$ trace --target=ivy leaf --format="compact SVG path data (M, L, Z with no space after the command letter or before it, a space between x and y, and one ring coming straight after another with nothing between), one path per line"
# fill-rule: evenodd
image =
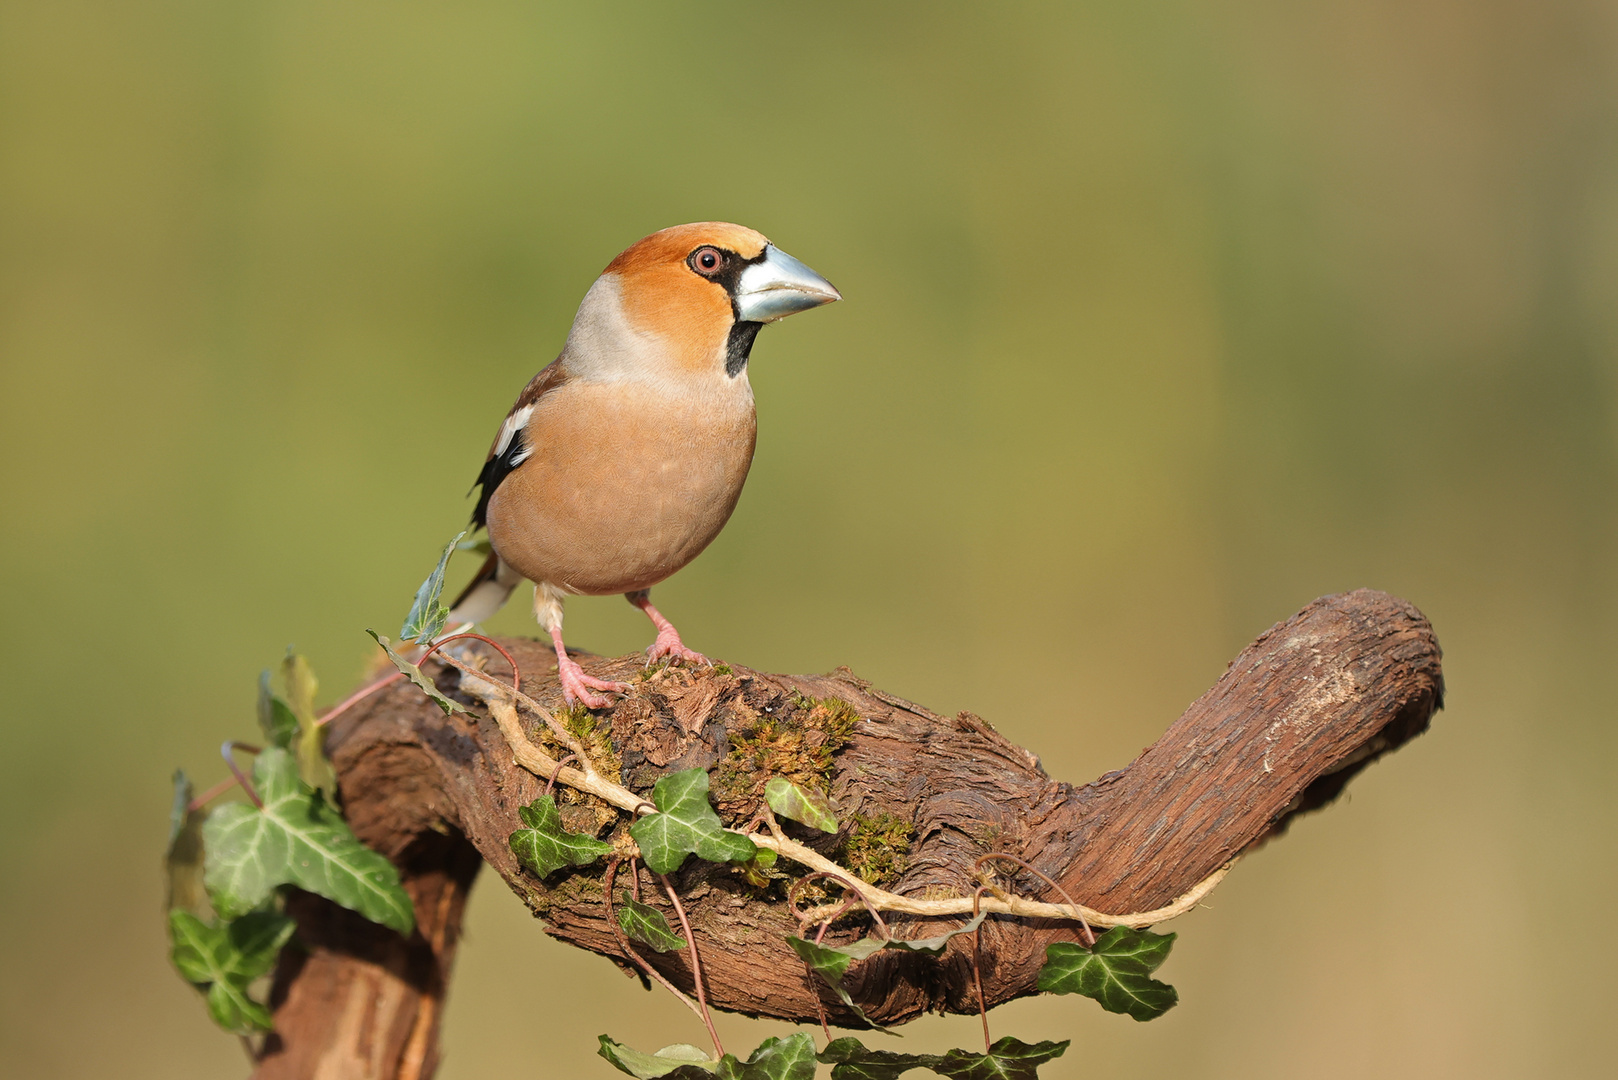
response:
M835 992L841 1001L857 1015L859 1019L873 1028L888 1034L898 1034L871 1021L854 1001L841 983L851 963L868 957L883 949L883 942L873 938L866 938L847 946L827 947L787 934L786 940L793 949Z
M813 1080L816 1064L816 1056L812 1039L808 1034L799 1033L783 1038L769 1038L763 1041L744 1064L734 1065L735 1059L728 1054L721 1061L718 1073L722 1080Z
M905 941L867 937L845 946L829 947L788 935L786 941L811 969L831 986L841 1000L863 1020L874 1028L890 1034L897 1034L872 1022L854 1002L841 984L852 962L865 959L884 949L903 951L924 952L935 955L942 953L951 939L962 934L972 933L983 921L987 913L980 913L962 926L931 938ZM909 1068L921 1066L912 1064L903 1066Z
M664 775L654 785L652 799L659 812L643 817L632 825L630 831L649 869L658 874L676 872L691 853L709 862L746 862L753 858L757 850L753 843L737 833L727 832L708 801L709 778L705 769L694 768Z
M513 832L507 841L521 864L542 878L565 866L581 866L589 864L612 851L611 845L584 834L567 833L562 829L559 811L552 796L544 795L518 810L519 817L527 827Z
M772 879L786 876L773 870L778 857L775 852L767 848L757 847L752 859L738 866L739 871L745 880L755 888L765 888Z
M987 912L981 912L963 925L931 938L904 940L891 939L881 943L884 949L924 952L934 955L942 954L950 940L957 936L974 932L987 916Z
M376 640L394 666L441 708L446 716L456 712L471 713L467 707L443 694L418 666L394 651L388 638L367 627L366 632Z
M169 915L172 961L183 977L205 992L209 1013L217 1024L228 1031L240 1034L270 1030L273 1024L267 1007L248 996L247 987L255 979L271 970L281 949L293 933L296 924L290 917L270 912L252 912L221 927L210 926L188 912L174 909Z
M1027 1045L1010 1036L994 1041L987 1054L977 1054L957 1049L949 1051L928 1067L950 1080L1037 1080L1037 1067L1062 1055L1071 1043L1068 1039L1060 1042L1045 1041Z
M391 861L362 845L344 821L314 790L301 782L289 751L270 747L260 754L253 768L253 783L263 804L262 810L242 801L215 808L202 827L205 850L204 880L216 910L226 918L241 916L259 906L278 885L291 884L319 894L371 920L405 934L414 927L412 904Z
M687 1044L674 1044L649 1054L618 1044L605 1034L599 1036L598 1054L623 1072L640 1080L654 1080L659 1077L674 1080L708 1080L716 1075L720 1062L712 1059L701 1049Z
M953 1080L1037 1080L1037 1066L1064 1054L1070 1041L1025 1044L1009 1036L996 1041L985 1055L957 1049L942 1055L897 1053L868 1049L855 1037L844 1037L833 1041L817 1056L820 1062L833 1065L832 1080L893 1080L911 1069L926 1068Z
M800 1033L783 1038L770 1038L763 1041L744 1063L729 1053L717 1060L711 1059L699 1048L683 1044L666 1047L653 1054L646 1054L618 1044L606 1035L599 1036L599 1054L624 1072L641 1080L792 1080L813 1080L817 1058L810 1035Z
M1038 976L1038 989L1057 994L1076 993L1096 999L1107 1011L1127 1014L1141 1022L1160 1016L1177 1003L1177 993L1172 986L1149 977L1167 958L1176 934L1162 935L1120 926L1104 933L1089 951L1074 943L1058 943L1047 946L1047 959Z
M828 796L819 791L806 789L782 777L773 777L765 785L765 799L771 810L778 814L827 833L835 833L839 830L834 807Z
M684 937L674 933L662 911L634 900L628 892L621 892L617 917L619 924L630 938L648 946L659 952L667 952L685 948L687 943Z
M436 566L419 588L400 631L401 639L429 643L443 631L447 623L449 612L440 602L448 562L466 533L464 529L444 548Z
M272 692L270 672L266 669L260 675L257 708L258 721L268 743L273 746L288 748L299 731L299 719L287 703Z
M287 694L287 704L297 721L298 731L295 748L299 771L304 781L324 794L328 801L335 803L336 777L334 769L325 755L324 747L325 729L317 723L314 705L318 683L306 659L289 648L282 664L283 681Z
M832 1041L817 1056L819 1062L832 1065L831 1080L894 1080L906 1071L917 1068L930 1068L939 1056L927 1054L910 1054L868 1049L856 1037L842 1037Z
M209 919L214 915L203 881L204 864L202 834L202 826L206 815L201 810L193 811L188 808L193 795L193 787L182 770L177 770L173 778L175 789L171 813L169 845L164 859L168 882L167 908L180 910L202 919Z

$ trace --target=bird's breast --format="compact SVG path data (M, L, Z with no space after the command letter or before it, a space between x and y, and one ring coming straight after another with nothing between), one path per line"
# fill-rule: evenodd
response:
M753 455L756 425L751 395L743 384L724 394L672 394L660 386L572 381L541 399L522 436L533 453L499 485L488 505L488 528L492 544L506 562L526 577L587 595L632 591L661 582L698 555L725 525L738 499Z

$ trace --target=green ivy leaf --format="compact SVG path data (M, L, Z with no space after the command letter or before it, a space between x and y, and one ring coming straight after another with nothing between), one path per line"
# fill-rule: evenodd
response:
M606 1035L599 1036L599 1054L622 1071L641 1080L796 1080L813 1080L817 1058L810 1035L800 1033L783 1038L770 1038L763 1041L744 1062L729 1054L715 1061L698 1048L683 1044L666 1047L653 1054L646 1054L618 1044Z
M831 1042L817 1057L820 1062L833 1065L831 1075L833 1080L893 1080L909 1070L921 1068L935 1070L945 1059L945 1055L899 1053L866 1048L856 1037L842 1037ZM951 1054L964 1055L968 1052L956 1050Z
M584 834L567 833L562 828L560 815L553 796L544 795L518 810L519 817L527 827L513 832L507 841L521 864L542 878L565 866L586 866L612 851L611 845Z
M686 1044L674 1044L649 1054L618 1044L607 1035L599 1035L598 1054L623 1072L640 1080L655 1080L660 1077L675 1080L708 1080L716 1075L720 1062L712 1059L702 1049Z
M194 789L183 771L177 770L173 778L175 789L171 814L169 844L165 858L168 883L167 908L185 911L201 919L212 919L213 912L204 884L204 860L202 836L202 826L206 815L201 810L193 811L188 808Z
M745 880L755 888L765 888L773 879L785 877L785 875L774 870L777 859L776 853L768 848L757 847L753 858L745 863L738 864L737 868Z
M780 815L830 834L838 832L838 824L833 804L827 795L816 790L806 789L782 777L773 777L765 784L765 799L771 810Z
M448 562L466 533L464 529L444 548L436 566L419 588L400 631L401 639L429 643L443 631L447 623L449 612L440 602Z
M903 941L867 937L845 946L832 947L821 945L789 935L785 939L811 969L831 986L841 1000L863 1020L874 1028L892 1034L897 1034L872 1022L854 1002L841 984L852 962L865 959L884 949L890 950L924 952L935 955L942 953L951 939L962 934L972 933L984 920L986 913L980 913L964 925L932 938Z
M847 1006L865 1023L877 1030L890 1034L898 1034L871 1021L859 1006L855 1004L842 983L852 962L864 959L883 949L883 942L873 938L866 938L847 946L827 947L787 934L786 940L793 949L835 992L843 1003Z
M659 813L647 815L633 824L630 830L649 869L658 874L676 872L691 853L710 862L745 862L754 858L757 847L739 833L727 832L708 801L709 777L704 769L694 768L662 776L654 785L652 800Z
M942 954L951 939L960 935L973 933L987 916L987 912L981 912L963 925L931 938L904 940L891 939L881 943L883 949L924 952L934 955Z
M719 1076L724 1080L813 1080L816 1064L816 1056L812 1039L808 1034L799 1033L783 1038L769 1038L763 1041L744 1063L731 1064L737 1060L729 1055L720 1061Z
M1167 957L1177 934L1161 935L1120 926L1107 931L1089 951L1074 943L1058 943L1047 946L1047 959L1038 976L1038 989L1057 994L1076 993L1096 999L1107 1011L1127 1014L1141 1022L1160 1016L1177 1003L1177 993L1172 986L1149 977Z
M210 926L188 912L174 909L170 914L171 960L184 978L205 992L210 1015L221 1028L239 1034L270 1030L273 1024L267 1007L248 996L247 987L255 979L271 970L281 949L293 933L296 924L290 917L270 912L253 912L219 927Z
M630 938L648 946L659 952L667 952L685 948L687 943L684 937L674 932L663 913L655 908L634 900L628 892L621 892L617 918L620 926Z
M277 885L291 884L319 894L379 924L408 934L414 927L412 904L401 886L398 871L386 858L362 845L339 815L308 785L301 783L289 751L270 747L260 754L253 768L253 783L264 805L261 810L246 802L229 803L213 810L202 827L206 853L204 879L215 909L227 918L243 915L260 905Z
M842 1037L832 1041L817 1055L819 1062L832 1065L831 1080L894 1080L906 1071L917 1068L928 1068L938 1055L910 1054L868 1049L856 1037Z
M446 716L456 712L471 713L467 707L443 694L418 666L394 651L388 638L367 627L366 632L376 640L394 666L441 708Z
M950 1080L1037 1080L1037 1067L1062 1055L1071 1043L1068 1039L1060 1042L1044 1041L1027 1045L1010 1036L994 1041L987 1054L976 1054L957 1049L940 1056L929 1068Z
M298 731L295 748L299 771L304 781L324 794L335 805L336 777L334 769L325 755L324 747L325 729L318 724L314 706L318 683L307 660L289 647L282 666L283 681L287 694L287 704L297 721Z
M269 745L285 748L290 747L299 730L298 718L289 705L272 692L270 672L266 669L260 675L257 708L258 722Z
M833 1065L832 1080L893 1080L911 1069L926 1068L954 1080L1037 1080L1037 1066L1064 1054L1069 1041L1026 1044L1009 1037L996 1041L985 1055L957 1049L942 1055L898 1053L868 1049L855 1037L843 1037L831 1042L817 1057L820 1062Z

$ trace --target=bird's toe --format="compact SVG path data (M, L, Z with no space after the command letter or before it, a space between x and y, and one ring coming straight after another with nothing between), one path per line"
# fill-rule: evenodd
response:
M704 655L685 646L676 633L659 633L657 640L646 650L648 666L661 660L667 660L674 663L683 662L713 667L713 661Z
M559 666L558 674L565 701L578 702L591 709L604 709L612 705L609 697L592 692L597 690L617 694L627 693L631 689L628 683L599 679L585 673L575 661L569 660Z

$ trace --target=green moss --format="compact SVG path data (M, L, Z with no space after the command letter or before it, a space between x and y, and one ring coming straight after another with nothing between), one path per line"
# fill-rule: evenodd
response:
M622 763L612 744L610 724L602 722L580 704L554 711L555 718L567 732L582 743L598 773L615 783L622 783ZM553 793L570 830L596 835L607 825L619 817L617 809L598 797L559 783ZM555 760L560 761L573 752L558 739L548 724L541 721L532 725L529 734L533 742ZM572 807L588 807L591 813L580 817L568 811Z
M849 742L860 716L848 703L836 698L810 699L796 694L785 708L730 728L731 751L714 771L712 787L720 807L734 814L749 812L761 798L764 783L771 777L780 776L805 787L825 791L834 770L836 754Z
M612 744L610 724L604 723L580 703L554 712L554 716L564 729L582 743L597 771L615 783L621 782L621 761ZM558 760L572 752L557 739L549 726L540 722L532 733L534 740L549 754Z
M564 728L576 737L582 738L594 728L594 719L587 708L581 703L575 703L553 713Z
M857 814L850 820L850 831L836 853L835 861L849 869L871 885L883 885L897 878L907 867L914 827L910 821L888 813L881 813L869 816Z

